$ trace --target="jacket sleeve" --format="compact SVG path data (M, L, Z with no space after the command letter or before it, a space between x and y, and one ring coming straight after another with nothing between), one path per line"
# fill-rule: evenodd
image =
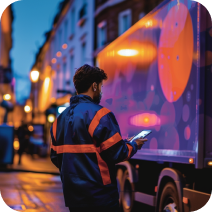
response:
M126 140L122 139L118 123L113 113L111 111L100 119L98 124L94 131L93 136L93 138L96 143L96 145L100 154L103 159L104 160L109 162L118 163L127 160L133 156L137 151L137 143L133 141L134 142L129 142Z
M58 168L59 168L58 160L56 151L52 150L54 149L52 148L51 149L50 157L53 164ZM56 143L55 142L55 140L53 135L52 126L50 130L51 140L51 148L52 146L52 144Z

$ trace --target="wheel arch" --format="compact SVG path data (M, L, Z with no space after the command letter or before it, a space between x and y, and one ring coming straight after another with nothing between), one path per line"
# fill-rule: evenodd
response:
M180 211L183 212L183 205L182 201L183 195L183 177L181 173L177 170L170 168L166 168L161 171L161 172L158 179L157 189L156 200L156 211L158 210L160 197L161 197L161 194L164 187L168 182L172 182L175 184L178 194L179 201Z
M136 169L127 161L123 162L117 164L118 166L122 166L126 168L128 170L130 182L133 183L139 182L138 181L138 173Z

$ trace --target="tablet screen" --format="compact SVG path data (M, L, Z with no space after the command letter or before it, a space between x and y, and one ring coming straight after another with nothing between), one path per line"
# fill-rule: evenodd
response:
M140 138L144 138L152 132L151 130L144 130L142 131L134 137L131 141L133 141Z

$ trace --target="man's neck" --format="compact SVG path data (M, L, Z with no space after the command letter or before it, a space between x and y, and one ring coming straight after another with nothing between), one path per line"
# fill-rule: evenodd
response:
M93 100L93 95L89 92L85 92L87 93L81 93L78 95L86 95L92 98Z

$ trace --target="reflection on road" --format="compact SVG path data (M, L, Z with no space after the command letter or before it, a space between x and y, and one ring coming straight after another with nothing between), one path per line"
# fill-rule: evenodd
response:
M56 176L48 174L26 173L14 173L0 173L0 189L2 197L6 204L12 208L16 210L24 211L37 212L44 212L48 211L57 212L68 212L69 210L65 207L63 195L62 190L62 185L59 176Z

